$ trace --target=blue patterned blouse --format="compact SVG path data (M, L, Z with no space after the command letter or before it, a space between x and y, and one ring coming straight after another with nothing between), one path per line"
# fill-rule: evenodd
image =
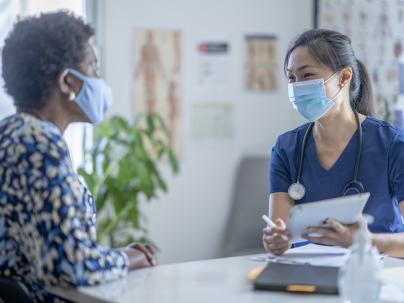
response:
M97 245L96 238L95 207L91 196L72 168L68 150L59 130L51 123L39 120L28 114L18 113L0 121L0 276L20 280L29 288L35 301L40 302L54 302L55 298L43 290L46 285L71 286L91 285L114 279L127 273L128 259L122 252Z

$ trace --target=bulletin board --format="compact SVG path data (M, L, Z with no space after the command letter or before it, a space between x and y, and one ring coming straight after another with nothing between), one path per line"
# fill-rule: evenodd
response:
M403 55L404 31L404 0L315 0L315 25L318 27L332 29L343 33L347 35L351 38L354 51L358 59L365 64L372 79L375 97L376 109L376 116L385 120L392 121L393 117L394 105L397 100L399 93L399 62Z

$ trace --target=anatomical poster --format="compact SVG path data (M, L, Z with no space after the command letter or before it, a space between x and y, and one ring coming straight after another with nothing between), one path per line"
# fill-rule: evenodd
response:
M134 33L134 44L133 91L134 113L151 112L161 115L172 134L172 146L178 155L181 149L180 128L181 130L181 115L180 111L181 95L181 33L177 31L155 30L147 30L139 31L137 29Z
M244 70L245 80L245 89L248 91L264 92L276 90L278 85L277 47L277 38L273 35L260 35L247 35L245 38L245 66Z

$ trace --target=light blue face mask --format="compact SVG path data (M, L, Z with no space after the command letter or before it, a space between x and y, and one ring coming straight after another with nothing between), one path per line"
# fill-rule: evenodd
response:
M113 102L112 90L103 79L93 77L89 77L84 75L76 70L70 68L66 68L70 73L79 79L83 81L83 83L79 93L74 100L80 107L85 114L93 124L97 124L101 122L104 118L106 113L112 104Z
M295 109L306 119L311 122L313 122L319 119L327 113L331 109L334 104L333 100L338 94L341 90L331 99L327 97L325 89L325 83L331 79L336 73L334 73L330 78L325 81L323 79L319 79L289 83L288 86L289 99Z

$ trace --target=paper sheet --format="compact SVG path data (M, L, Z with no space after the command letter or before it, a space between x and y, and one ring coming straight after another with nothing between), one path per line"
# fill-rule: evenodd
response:
M191 133L194 140L202 141L213 140L229 140L233 138L234 134L234 106L229 102L203 102L199 103L196 103L192 105Z
M254 256L252 259L256 261L277 262L281 263L296 264L304 264L316 266L324 266L341 267L345 262L348 255L349 249L341 247L320 245L310 243L306 245L299 247L290 249L286 251L284 255L278 256L271 254L267 254L258 256ZM385 256L380 253L379 257L382 261ZM404 277L404 269L402 275Z
M261 261L278 262L282 263L297 264L307 264L315 266L326 266L341 267L345 261L349 250L345 248L312 244L307 245L291 249L285 252L285 254L281 256L277 256L272 254L268 254L255 257L254 256L254 260Z

